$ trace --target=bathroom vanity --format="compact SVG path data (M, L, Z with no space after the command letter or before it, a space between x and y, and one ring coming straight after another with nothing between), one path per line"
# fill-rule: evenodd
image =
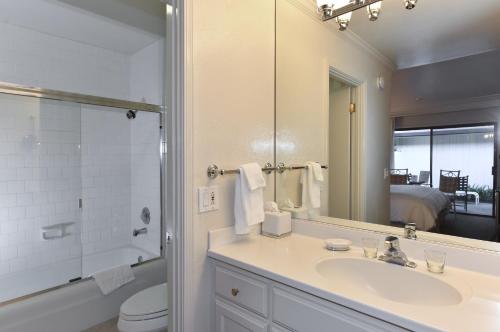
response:
M295 230L291 236L280 239L273 239L256 234L238 239L230 234L231 228L215 231L210 234L210 256L214 265L215 281L216 331L222 332L247 331L319 331L496 331L500 329L500 317L497 310L500 305L500 286L495 270L487 270L487 265L498 264L498 254L479 253L461 248L448 247L444 248L450 258L443 274L434 274L427 271L425 263L422 259L424 248L437 246L443 250L441 245L402 239L401 247L417 265L415 269L366 258L358 246L363 236L379 236L383 239L386 235L328 225L321 225L303 221L295 221ZM347 252L333 252L326 250L323 239L333 235L349 238L355 245ZM483 255L481 261L484 266L474 265L474 255Z

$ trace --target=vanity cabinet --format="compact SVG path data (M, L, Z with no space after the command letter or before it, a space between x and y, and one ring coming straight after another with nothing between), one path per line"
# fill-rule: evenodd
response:
M298 332L330 332L334 331L353 332L408 331L397 326L370 316L287 286L223 263L216 262L215 277L216 332L258 332L262 331L281 332L293 331Z

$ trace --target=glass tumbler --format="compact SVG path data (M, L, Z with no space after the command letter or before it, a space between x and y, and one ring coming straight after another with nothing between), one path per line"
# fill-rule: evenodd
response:
M375 238L362 238L362 243L364 254L365 257L370 258L376 258L377 256L378 250L379 240Z
M441 251L431 249L427 249L426 251L425 249L425 257L428 271L434 273L443 273L444 271L445 264L446 258L446 253Z

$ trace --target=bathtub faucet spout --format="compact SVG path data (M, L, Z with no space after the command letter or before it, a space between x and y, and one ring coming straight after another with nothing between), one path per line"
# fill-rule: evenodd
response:
M147 229L145 226L144 228L138 229L134 229L133 232L133 236L136 237L140 234L147 234Z

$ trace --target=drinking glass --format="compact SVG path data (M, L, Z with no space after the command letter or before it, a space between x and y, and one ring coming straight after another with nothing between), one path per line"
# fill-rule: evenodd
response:
M431 249L427 249L426 251L425 249L425 256L427 264L427 268L429 272L436 273L443 273L444 271L445 264L446 258L446 253L441 251Z
M375 238L362 238L362 244L364 252L364 256L368 258L377 258L379 240Z

